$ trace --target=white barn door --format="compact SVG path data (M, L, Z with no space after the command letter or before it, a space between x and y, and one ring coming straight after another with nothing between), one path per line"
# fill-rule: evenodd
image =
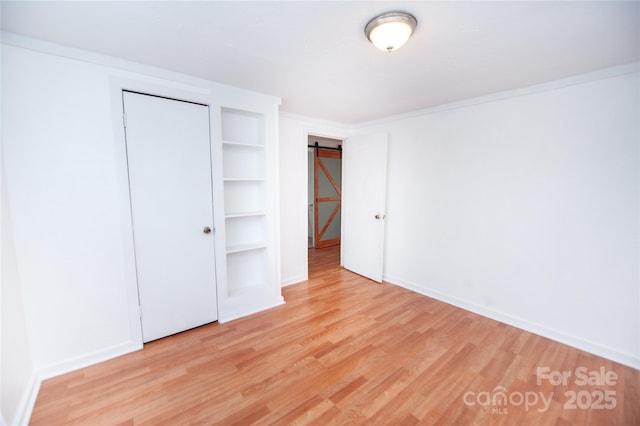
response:
M348 138L343 144L343 168L342 195L343 209L342 260L345 268L378 282L382 281L383 272L386 192L387 150L387 134L375 134Z
M126 142L133 229L143 340L147 342L217 320L217 307L215 277L210 139L209 134L209 106L124 91L123 96Z

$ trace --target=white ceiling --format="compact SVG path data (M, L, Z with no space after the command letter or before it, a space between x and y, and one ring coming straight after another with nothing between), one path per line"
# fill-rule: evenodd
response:
M133 2L25 2L2 1L2 30L155 66L281 97L283 111L345 123L356 123L495 92L537 84L590 71L640 60L640 3L636 1L566 2L439 2L405 1L383 2L345 1L175 2L155 1ZM418 27L412 39L400 50L390 53L377 50L366 39L363 30L369 19L382 12L399 9L411 12L418 19Z

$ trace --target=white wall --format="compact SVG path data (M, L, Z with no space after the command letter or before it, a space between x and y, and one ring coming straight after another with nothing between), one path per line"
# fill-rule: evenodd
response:
M389 132L388 212L385 272L387 279L617 359L639 367L638 222L638 114L638 73L470 106L357 128L360 133L383 131ZM12 386L26 386L32 368L51 374L132 349L126 284L131 261L126 255L112 124L109 80L113 75L158 84L188 85L193 79L163 79L14 46L2 46L2 150L16 267L6 282L22 291L25 322L20 326L19 302L9 314L29 336L22 349L3 353L3 360L18 357L29 343L33 360L23 360ZM280 121L281 252L283 285L301 281L307 278L306 142L308 133L343 139L350 133L347 126L282 114ZM10 419L3 397L2 414Z
M348 135L347 127L338 123L326 122L304 117L280 113L280 176L281 254L282 282L283 286L300 282L306 280L308 276L308 222L307 195L308 175L307 138L309 134L341 139Z
M112 130L108 72L98 66L6 45L3 49L3 154L18 265L24 297L25 309L35 365L44 369L54 369L62 363L130 341L125 272L118 194L116 188L114 138Z
M359 127L357 133L389 132L389 148L385 280L640 368L639 283L639 73L635 73L452 109Z
M113 114L119 101L114 95L116 84L131 84L130 89L161 88L159 94L186 93L182 98L239 106L252 104L274 108L279 99L171 72L3 33L2 60L2 149L6 188L3 198L3 209L8 207L15 250L15 272L6 281L3 267L3 340L6 324L13 333L28 335L31 348L3 346L3 392L5 384L18 393L31 378L31 371L35 369L36 381L141 348L137 302L130 218L122 213L127 201L124 143L115 131L118 118ZM9 422L13 411L21 411L19 418L29 418L30 406L15 407L15 398L5 400L3 393L2 415ZM19 400L33 401L38 385L24 390ZM15 301L16 305L6 313L12 320L5 323L4 303ZM14 370L15 377L5 383L4 368ZM24 319L20 322L20 307L24 307ZM16 362L26 352L32 356ZM3 231L2 245L9 244ZM10 295L5 299L5 284ZM17 298L21 291L22 304Z
M3 178L1 188L2 194L1 236L1 304L1 358L0 363L1 367L0 394L2 418L10 425L25 423L23 413L27 412L35 401L33 397L37 390L35 366L32 359L30 342L29 340L19 275L17 269L11 223L6 193L6 186Z
M389 136L389 154L384 279L416 291L640 369L640 163L640 90L638 66L634 64L533 87L497 94L347 128L340 126L341 135L386 132ZM282 259L284 284L291 284L307 278L305 167L305 132L313 120L283 115L281 122L281 161Z

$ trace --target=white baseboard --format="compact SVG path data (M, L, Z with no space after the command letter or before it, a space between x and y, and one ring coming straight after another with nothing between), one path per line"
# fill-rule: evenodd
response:
M14 418L10 420L8 424L13 426L16 425L28 425L37 397L40 388L41 380L35 371L30 378L27 386L25 389L21 399ZM6 422L6 419L2 420Z
M297 284L308 280L308 278L309 277L300 275L293 278L290 278L281 282L281 287L285 287L291 285Z
M142 344L130 341L119 344L69 360L53 365L39 369L38 376L40 380L44 380L96 364L102 362L142 349Z
M63 374L105 361L128 353L142 349L142 345L131 342L127 342L121 344L115 345L106 349L94 352L87 355L43 368L38 369L29 380L29 384L25 390L18 408L15 418L10 421L9 425L28 425L33 411L42 381Z
M396 277L385 275L384 280L391 284L399 286L423 295L460 308L544 337L602 357L636 369L640 370L640 356L627 353L574 336L566 334L560 331L520 318L487 308L477 304L447 295L443 293L408 282Z
M285 304L284 298L279 297L276 302L271 304L265 305L261 305L248 308L242 310L232 309L226 310L223 314L219 314L218 323L225 323L254 314L260 312Z

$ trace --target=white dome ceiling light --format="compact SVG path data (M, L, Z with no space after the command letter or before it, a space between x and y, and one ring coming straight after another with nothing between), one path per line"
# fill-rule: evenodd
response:
M370 20L365 27L365 33L367 37L378 49L389 52L397 49L404 45L411 36L417 25L417 21L415 17L408 13L400 11L392 11L377 16Z

